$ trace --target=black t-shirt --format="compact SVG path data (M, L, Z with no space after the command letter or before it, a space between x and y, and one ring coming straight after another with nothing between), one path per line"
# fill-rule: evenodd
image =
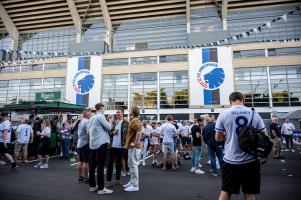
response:
M197 132L201 133L201 128L199 126L195 125L193 125L191 129L192 136L193 140L193 146L201 146L202 144L202 140L201 136L200 138L197 138L196 134Z
M273 123L270 125L270 130L271 138L274 139L275 138L272 133L272 129L273 130L275 131L278 138L282 137L281 136L281 126L279 124Z

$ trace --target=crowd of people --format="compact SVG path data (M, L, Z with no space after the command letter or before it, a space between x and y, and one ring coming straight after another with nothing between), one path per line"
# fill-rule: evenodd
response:
M182 157L191 160L191 172L199 175L206 173L202 168L202 155L206 146L213 176L222 175L222 191L219 199L230 199L231 195L239 193L241 187L246 199L255 199L254 194L260 193L260 166L258 160L242 151L238 144L238 130L251 121L251 125L261 132L266 132L263 121L257 112L252 113L251 109L243 105L244 99L242 93L235 92L230 95L229 99L232 106L220 114L216 121L214 114L207 115L203 118L190 121L174 121L172 116L168 115L164 121L158 122L141 122L139 118L140 112L138 107L132 107L129 112L128 120L124 114L124 108L118 107L115 115L104 116L104 105L100 103L95 105L95 112L87 108L72 124L68 117L64 118L62 123L58 126L56 121L50 120L47 116L42 119L28 120L21 118L15 132L12 126L7 113L1 113L0 138L0 154L3 154L7 161L11 163L11 169L17 168L18 158L25 164L29 156L37 156L39 162L33 166L36 168L45 169L49 168L49 154L54 153L60 153L63 160L69 158L71 151L76 149L76 153L78 161L78 182L89 184L89 191L101 194L113 194L112 186L116 184L124 187L124 191L129 192L139 191L139 165L145 166L147 158L152 157L152 167L173 171L180 167ZM282 150L283 138L285 139L287 148L283 151L294 151L293 132L295 128L288 118L281 127L277 118L273 116L270 128L270 135L274 143L274 159L284 158L281 154ZM129 182L124 186L121 182L121 176L130 176ZM114 173L115 181L111 181ZM159 155L163 152L163 159ZM6 162L1 160L2 164Z

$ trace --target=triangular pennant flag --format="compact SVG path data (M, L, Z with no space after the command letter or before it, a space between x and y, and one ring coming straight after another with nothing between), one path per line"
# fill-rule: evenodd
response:
M261 32L261 27L257 27L258 31Z
M250 32L246 32L247 36L250 36Z
M275 19L270 22L276 22L278 20L276 19Z
M253 29L253 32L258 33L258 27L257 27Z
M286 22L287 20L287 14L285 14L280 17Z
M232 36L233 41L234 40L237 40L237 37L236 36Z
M271 28L271 22L267 22L266 25L267 26L269 27L267 28Z
M242 32L243 37L246 38L247 36L245 31L243 34Z

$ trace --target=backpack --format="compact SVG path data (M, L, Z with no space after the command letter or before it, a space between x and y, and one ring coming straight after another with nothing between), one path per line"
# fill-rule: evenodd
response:
M269 137L264 133L258 131L258 129L254 128L252 125L254 114L254 108L252 108L252 115L251 119L250 124L242 127L239 131L238 138L239 146L244 152L249 154L253 156L257 159L265 158L265 161L260 164L262 164L266 163L266 159L271 152L273 147L273 143Z

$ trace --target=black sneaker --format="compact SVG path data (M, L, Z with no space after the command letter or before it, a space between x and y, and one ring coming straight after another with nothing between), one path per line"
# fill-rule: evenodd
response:
M15 170L17 167L17 166L16 162L15 162L11 164L11 170Z
M89 183L89 180L86 176L83 180L84 183L87 184Z
M81 175L78 179L79 184L80 183L84 182L84 177L82 176Z

